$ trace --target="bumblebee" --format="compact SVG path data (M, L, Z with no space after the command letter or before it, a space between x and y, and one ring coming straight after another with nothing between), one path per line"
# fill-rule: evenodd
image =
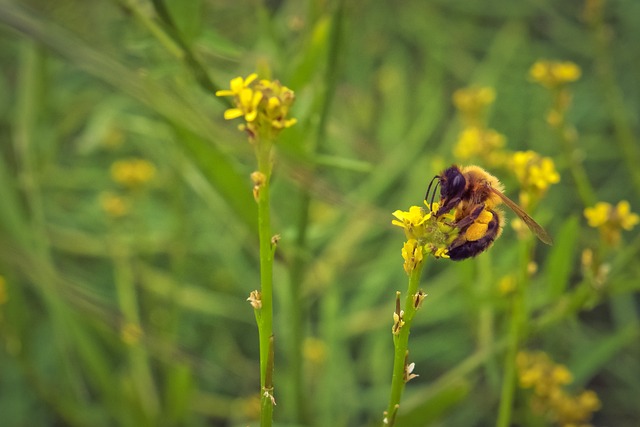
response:
M497 178L478 166L472 166L460 167L453 165L434 177L429 185L425 199L432 205L439 185L440 189L440 195L439 208L435 214L436 218L454 209L454 224L459 230L458 236L447 248L451 260L461 260L476 256L490 247L497 238L501 235L504 224L504 213L495 206L503 203L513 210L516 214L542 242L549 245L553 243L551 236L517 204L503 194L504 187ZM431 192L434 181L435 186Z

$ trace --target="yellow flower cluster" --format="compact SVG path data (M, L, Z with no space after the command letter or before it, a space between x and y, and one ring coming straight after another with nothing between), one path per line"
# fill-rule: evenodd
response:
M456 108L461 115L467 126L476 126L484 123L484 117L487 107L495 101L495 90L490 87L479 87L473 86L471 87L456 90L453 95L453 102Z
M408 241L404 243L401 253L403 258L405 261L403 266L407 274L409 274L423 261L424 257L424 248L419 244L417 240L413 239L409 239Z
M581 75L581 69L575 63L568 61L561 61L539 60L532 65L529 73L532 80L550 89L561 87L567 84L575 81L579 79Z
M454 149L454 156L458 159L465 161L476 158L483 158L490 165L499 165L504 158L502 150L505 146L506 140L505 136L493 129L478 127L466 127L460 132L457 143Z
M604 241L611 245L616 245L619 243L622 229L629 231L640 222L640 216L631 212L631 208L628 201L624 200L618 203L615 207L608 203L604 202L598 202L594 207L586 208L583 213L588 221L589 226L599 229Z
M488 165L493 167L503 165L505 157L504 148L506 141L505 136L495 130L488 127L485 118L487 108L495 101L495 90L490 87L470 87L457 90L453 95L453 102L460 116L464 126L458 136L458 140L454 149L454 156L461 162L475 161L479 159Z
M530 202L530 198L538 198L544 194L551 184L559 183L560 179L560 174L556 171L554 161L549 157L544 157L533 151L530 150L526 151L517 151L513 153L508 164L509 168L513 171L521 185L521 204L526 205Z
M533 389L531 404L533 410L544 415L553 422L563 427L590 427L589 421L593 413L599 409L601 404L595 392L589 390L585 390L576 395L569 394L563 387L572 382L572 376L570 372L564 365L556 364L543 352L520 352L516 358L520 387L527 389Z
M565 116L572 102L572 96L571 92L566 85L579 79L581 75L581 70L575 63L568 61L559 61L539 60L530 68L530 75L531 79L551 91L553 98L553 104L547 114L547 121L551 127L559 129L565 133L564 137L571 139L576 137L575 131L572 127L565 125Z
M409 275L423 260L425 254L430 254L437 258L448 258L447 250L448 244L457 236L457 230L452 226L453 218L450 214L446 214L436 218L428 208L422 208L417 206L413 206L407 211L398 210L392 213L396 219L392 220L392 224L403 228L407 239L402 249L402 256L405 261L404 266L405 270ZM437 211L439 205L435 202L432 207L433 211Z
M293 126L298 121L294 118L288 118L289 110L295 99L294 92L285 86L281 85L280 81L258 80L257 74L253 73L245 78L237 77L230 81L230 89L217 91L215 96L233 96L235 107L225 111L224 118L228 120L243 117L246 122L239 126L239 130L247 131L252 142L261 137L272 139L281 129Z
M155 177L156 171L154 164L147 160L143 159L125 159L114 162L111 166L110 171L113 181L125 186L133 188L138 187L150 181Z

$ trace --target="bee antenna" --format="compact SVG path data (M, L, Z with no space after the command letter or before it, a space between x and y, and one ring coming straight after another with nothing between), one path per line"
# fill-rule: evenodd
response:
M429 201L429 207L431 211L433 203L438 188L440 184L439 175L435 175L431 180L426 193L425 196L425 201ZM432 194L431 190L435 180L436 182L435 187L433 187L433 192ZM429 200L429 198L430 194L431 196Z

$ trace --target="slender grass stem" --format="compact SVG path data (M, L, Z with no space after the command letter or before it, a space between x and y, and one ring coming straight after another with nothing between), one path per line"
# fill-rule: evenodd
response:
M310 190L306 187L301 190L299 214L296 229L296 249L293 255L290 271L290 280L287 312L289 316L288 323L290 327L290 342L287 349L290 359L290 370L291 406L294 412L294 420L299 423L308 423L307 405L303 390L304 386L302 369L303 363L303 317L301 295L301 285L305 275L305 269L307 261L306 252L310 205L312 200ZM324 86L323 103L320 109L320 116L315 137L310 139L307 149L316 162L324 144L327 125L337 84L338 59L342 44L342 30L344 10L344 0L339 0L333 15L332 27L327 58L327 63L324 76ZM312 164L309 171L312 175L316 172L316 165Z
M587 172L581 159L577 154L577 148L573 138L570 126L566 123L566 119L563 117L560 123L554 127L556 137L560 142L564 155L577 190L578 195L585 207L593 206L597 200L596 194L589 180Z
M640 193L640 170L637 166L640 162L640 152L638 138L634 135L633 124L630 114L631 109L625 102L624 93L617 81L613 56L612 41L613 30L607 27L604 18L604 1L599 8L595 8L587 21L591 32L596 72L599 78L606 107L606 111L610 112L615 138L629 173L637 194Z
M522 241L520 246L521 254L520 277L512 301L508 340L503 373L501 396L496 427L507 427L511 425L513 403L515 394L516 378L516 358L524 332L524 327L528 317L525 300L526 291L529 279L528 268L531 257L531 241Z
M274 347L273 324L273 265L274 245L272 241L272 235L270 221L270 197L271 151L272 141L264 140L257 143L256 150L259 172L264 175L264 184L259 188L258 201L258 221L260 256L261 298L261 307L256 310L256 319L258 327L260 350L261 411L261 427L272 426L273 407L275 403L273 391Z
M139 328L141 323L138 296L136 292L132 262L127 250L123 250L122 246L117 245L113 249L113 260L116 290L118 305L123 317L124 324L122 328ZM147 349L138 342L138 338L134 338L127 347L131 376L133 378L138 398L146 415L150 421L154 420L159 411L160 405L156 387L151 368Z
M405 298L404 311L401 317L404 323L399 329L399 332L393 336L394 342L394 361L392 377L392 381L389 404L383 422L383 426L394 426L401 399L405 386L406 380L406 370L408 354L408 342L412 321L417 309L415 301L415 297L418 290L424 262L424 260L416 265L414 270L410 273L407 294ZM397 296L397 305L396 312L398 312L400 305L400 294L398 291Z
M498 419L496 425L499 427L508 427L511 421L512 409L515 390L515 362L520 340L520 332L523 312L522 307L522 299L521 292L517 291L513 299L507 352L505 358L500 404L498 414Z

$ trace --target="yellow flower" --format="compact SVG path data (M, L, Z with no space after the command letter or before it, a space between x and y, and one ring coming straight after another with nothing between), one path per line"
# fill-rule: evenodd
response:
M511 169L515 174L519 181L523 191L527 192L536 197L541 196L548 188L552 184L560 182L560 175L556 170L553 160L548 157L543 157L533 151L528 151L518 151L513 153L509 165Z
M504 147L506 140L505 136L494 130L476 126L467 126L459 134L457 145L454 149L454 156L460 160L465 161L470 159L479 157L483 159L490 159L494 152Z
M622 229L629 231L640 222L640 216L631 212L631 208L628 201L624 200L618 203L616 207L606 202L599 202L593 207L584 209L584 215L588 221L590 227L599 228L603 240L609 244L614 246L619 243Z
M228 120L243 117L245 121L239 128L248 132L251 142L261 137L271 139L281 130L293 126L297 119L288 117L290 108L295 100L295 93L285 86L281 85L279 81L257 80L257 74L250 74L246 79L238 76L230 81L230 90L220 90L216 92L216 96L234 96L234 107L225 111L224 118Z
M473 86L456 90L453 95L452 99L455 106L461 115L466 124L476 126L484 122L485 109L495 101L495 90L490 87L479 87Z
M539 60L533 64L530 70L530 76L532 80L548 88L557 88L580 79L581 74L581 69L575 63L568 61L559 61Z
M435 247L430 250L430 251L436 259L437 258L450 258L449 254L448 253L448 249L444 247Z
M144 159L127 159L114 162L111 166L110 171L113 181L128 187L138 187L154 178L156 171L154 164Z
M216 92L216 96L237 96L255 80L259 76L255 73L251 73L245 80L241 77L236 77L230 81L230 90L219 90Z
M427 231L424 226L426 222L431 216L431 212L417 206L412 206L409 211L396 210L393 214L398 220L392 220L392 224L404 228L407 239L419 239L424 237Z
M409 211L404 211L398 210L392 213L396 219L392 220L392 224L403 228L407 239L402 251L402 255L405 260L405 270L409 273L414 269L417 264L421 262L425 253L433 255L436 258L449 258L448 251L448 246L453 239L457 236L457 229L450 224L454 221L452 214L444 214L437 218L432 214L426 201L427 209L415 206L410 207ZM438 211L438 203L434 203L431 207L434 211Z
M253 122L256 118L258 114L257 108L263 96L261 92L255 92L249 88L244 88L237 96L236 108L227 109L224 113L224 119L229 120L244 116L245 120L248 122Z
M128 202L122 197L118 195L108 192L106 192L100 195L100 203L102 210L112 218L118 218L126 215L129 211L130 207Z
M559 384L568 384L572 382L573 378L571 372L563 365L557 365L551 370L551 375L554 383Z
M413 239L409 239L404 245L402 249L402 256L405 261L404 266L405 271L409 274L421 263L424 257L423 254L423 246L419 245L417 240Z
M628 201L624 200L619 202L614 213L614 217L618 220L622 228L628 231L630 231L634 226L640 222L640 217L636 214L631 212L630 205Z
M609 220L610 214L612 207L609 203L603 202L599 202L593 207L584 209L584 216L587 218L589 226L596 228L602 226Z

